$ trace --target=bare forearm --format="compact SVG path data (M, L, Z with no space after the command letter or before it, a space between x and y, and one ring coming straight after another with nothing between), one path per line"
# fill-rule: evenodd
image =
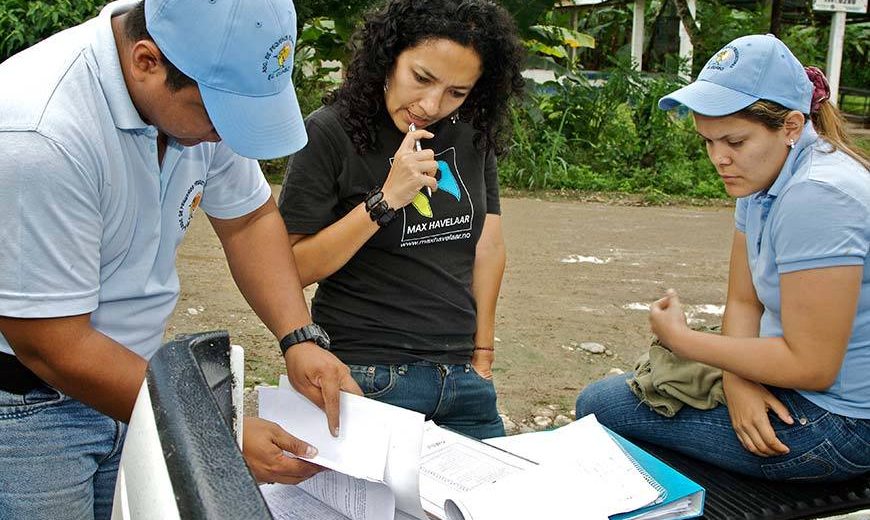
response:
M83 402L105 414L125 422L129 420L148 365L144 359L90 326L88 316L27 320L3 318L3 331L19 360L45 382L72 397Z
M289 240L275 203L270 200L264 207L256 211L252 218L238 222L213 220L213 224L224 248L228 263L234 279L241 292L254 311L277 338L281 338L289 332L310 322L310 315L304 299Z
M302 284L305 286L328 277L343 267L375 233L379 229L377 223L372 221L364 205L360 204L340 220L312 235L306 236L293 244L293 251Z
M826 388L828 384L812 362L800 358L782 337L761 338L729 337L689 330L687 329L672 341L674 350L680 352L682 356L723 369L745 379L784 388L818 390Z
M476 305L476 323L477 327L474 340L476 346L488 347L493 345L495 334L495 320L497 303L506 260L505 247L502 245L479 252L474 264L472 290Z
M728 302L723 318L722 325L722 335L726 336L743 337L747 338L758 337L760 328L760 321L763 309L760 304L756 305L748 302Z

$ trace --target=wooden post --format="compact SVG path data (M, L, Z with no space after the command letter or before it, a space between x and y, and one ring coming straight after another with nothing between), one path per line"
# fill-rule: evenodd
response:
M645 0L635 0L633 11L633 18L631 42L631 56L634 68L640 72L642 69L644 34L644 26Z
M830 87L831 92L830 97L830 102L836 106L838 101L838 93L840 77L846 18L846 12L841 10L833 11L830 33L828 51L826 63L826 74Z

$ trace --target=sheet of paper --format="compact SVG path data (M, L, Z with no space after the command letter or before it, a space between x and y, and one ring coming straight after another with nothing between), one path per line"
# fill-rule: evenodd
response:
M391 434L385 424L369 414L366 398L342 392L340 399L340 434L338 438L333 438L328 429L325 413L305 397L292 389L260 387L259 392L259 413L261 417L277 423L290 434L316 447L319 453L312 462L354 477L383 483Z
M491 484L479 486L446 502L445 508L447 520L502 520L508 518L526 519L553 518L581 518L585 520L607 520L607 515L602 505L597 501L593 490L578 484L578 476L575 468L566 465L546 467L542 465L509 475Z
M462 495L482 485L488 484L535 466L533 462L528 461L461 435L439 427L430 421L425 424L420 469L420 495L425 511L440 518L446 518L444 507L446 500Z
M272 515L275 520L349 520L348 518L327 506L296 486L280 484L265 484L260 486L260 490Z
M373 408L384 414L383 421L390 427L390 442L385 473L385 481L395 495L396 507L411 517L421 520L428 520L421 503L420 494L420 461L423 439L424 415L416 412L372 401L381 406Z
M652 503L659 497L659 493L644 477L624 452L601 426L592 414L563 427L549 432L538 432L486 440L486 442L535 461L546 467L568 465L579 486L593 490L595 498L601 502L608 516L634 510Z
M383 480L394 493L397 509L407 517L428 520L421 504L419 486L419 462L422 444L424 416L419 413L369 399L360 400L356 399L351 403L358 408L357 412L385 426L389 431L390 440ZM279 379L279 389L293 390L286 376L282 375Z
M392 491L384 484L358 479L333 471L324 471L302 482L298 486L309 494L352 520L389 520L393 519L395 508L395 500Z

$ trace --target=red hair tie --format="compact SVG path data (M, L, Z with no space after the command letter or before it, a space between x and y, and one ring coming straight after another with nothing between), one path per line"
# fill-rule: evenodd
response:
M812 83L814 87L811 105L811 113L816 113L823 102L830 98L830 86L823 72L817 67L810 66L805 68L805 72Z

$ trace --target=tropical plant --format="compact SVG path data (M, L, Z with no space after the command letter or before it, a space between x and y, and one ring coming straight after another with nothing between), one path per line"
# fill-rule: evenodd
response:
M524 44L531 55L540 59L529 62L538 67L554 69L561 74L576 72L579 68L577 48L595 48L595 39L588 35L568 28L552 25L534 25L529 29L538 36L531 39L524 40Z
M96 15L105 2L101 0L2 0L2 8L0 8L0 62L20 51L57 32L80 23Z

